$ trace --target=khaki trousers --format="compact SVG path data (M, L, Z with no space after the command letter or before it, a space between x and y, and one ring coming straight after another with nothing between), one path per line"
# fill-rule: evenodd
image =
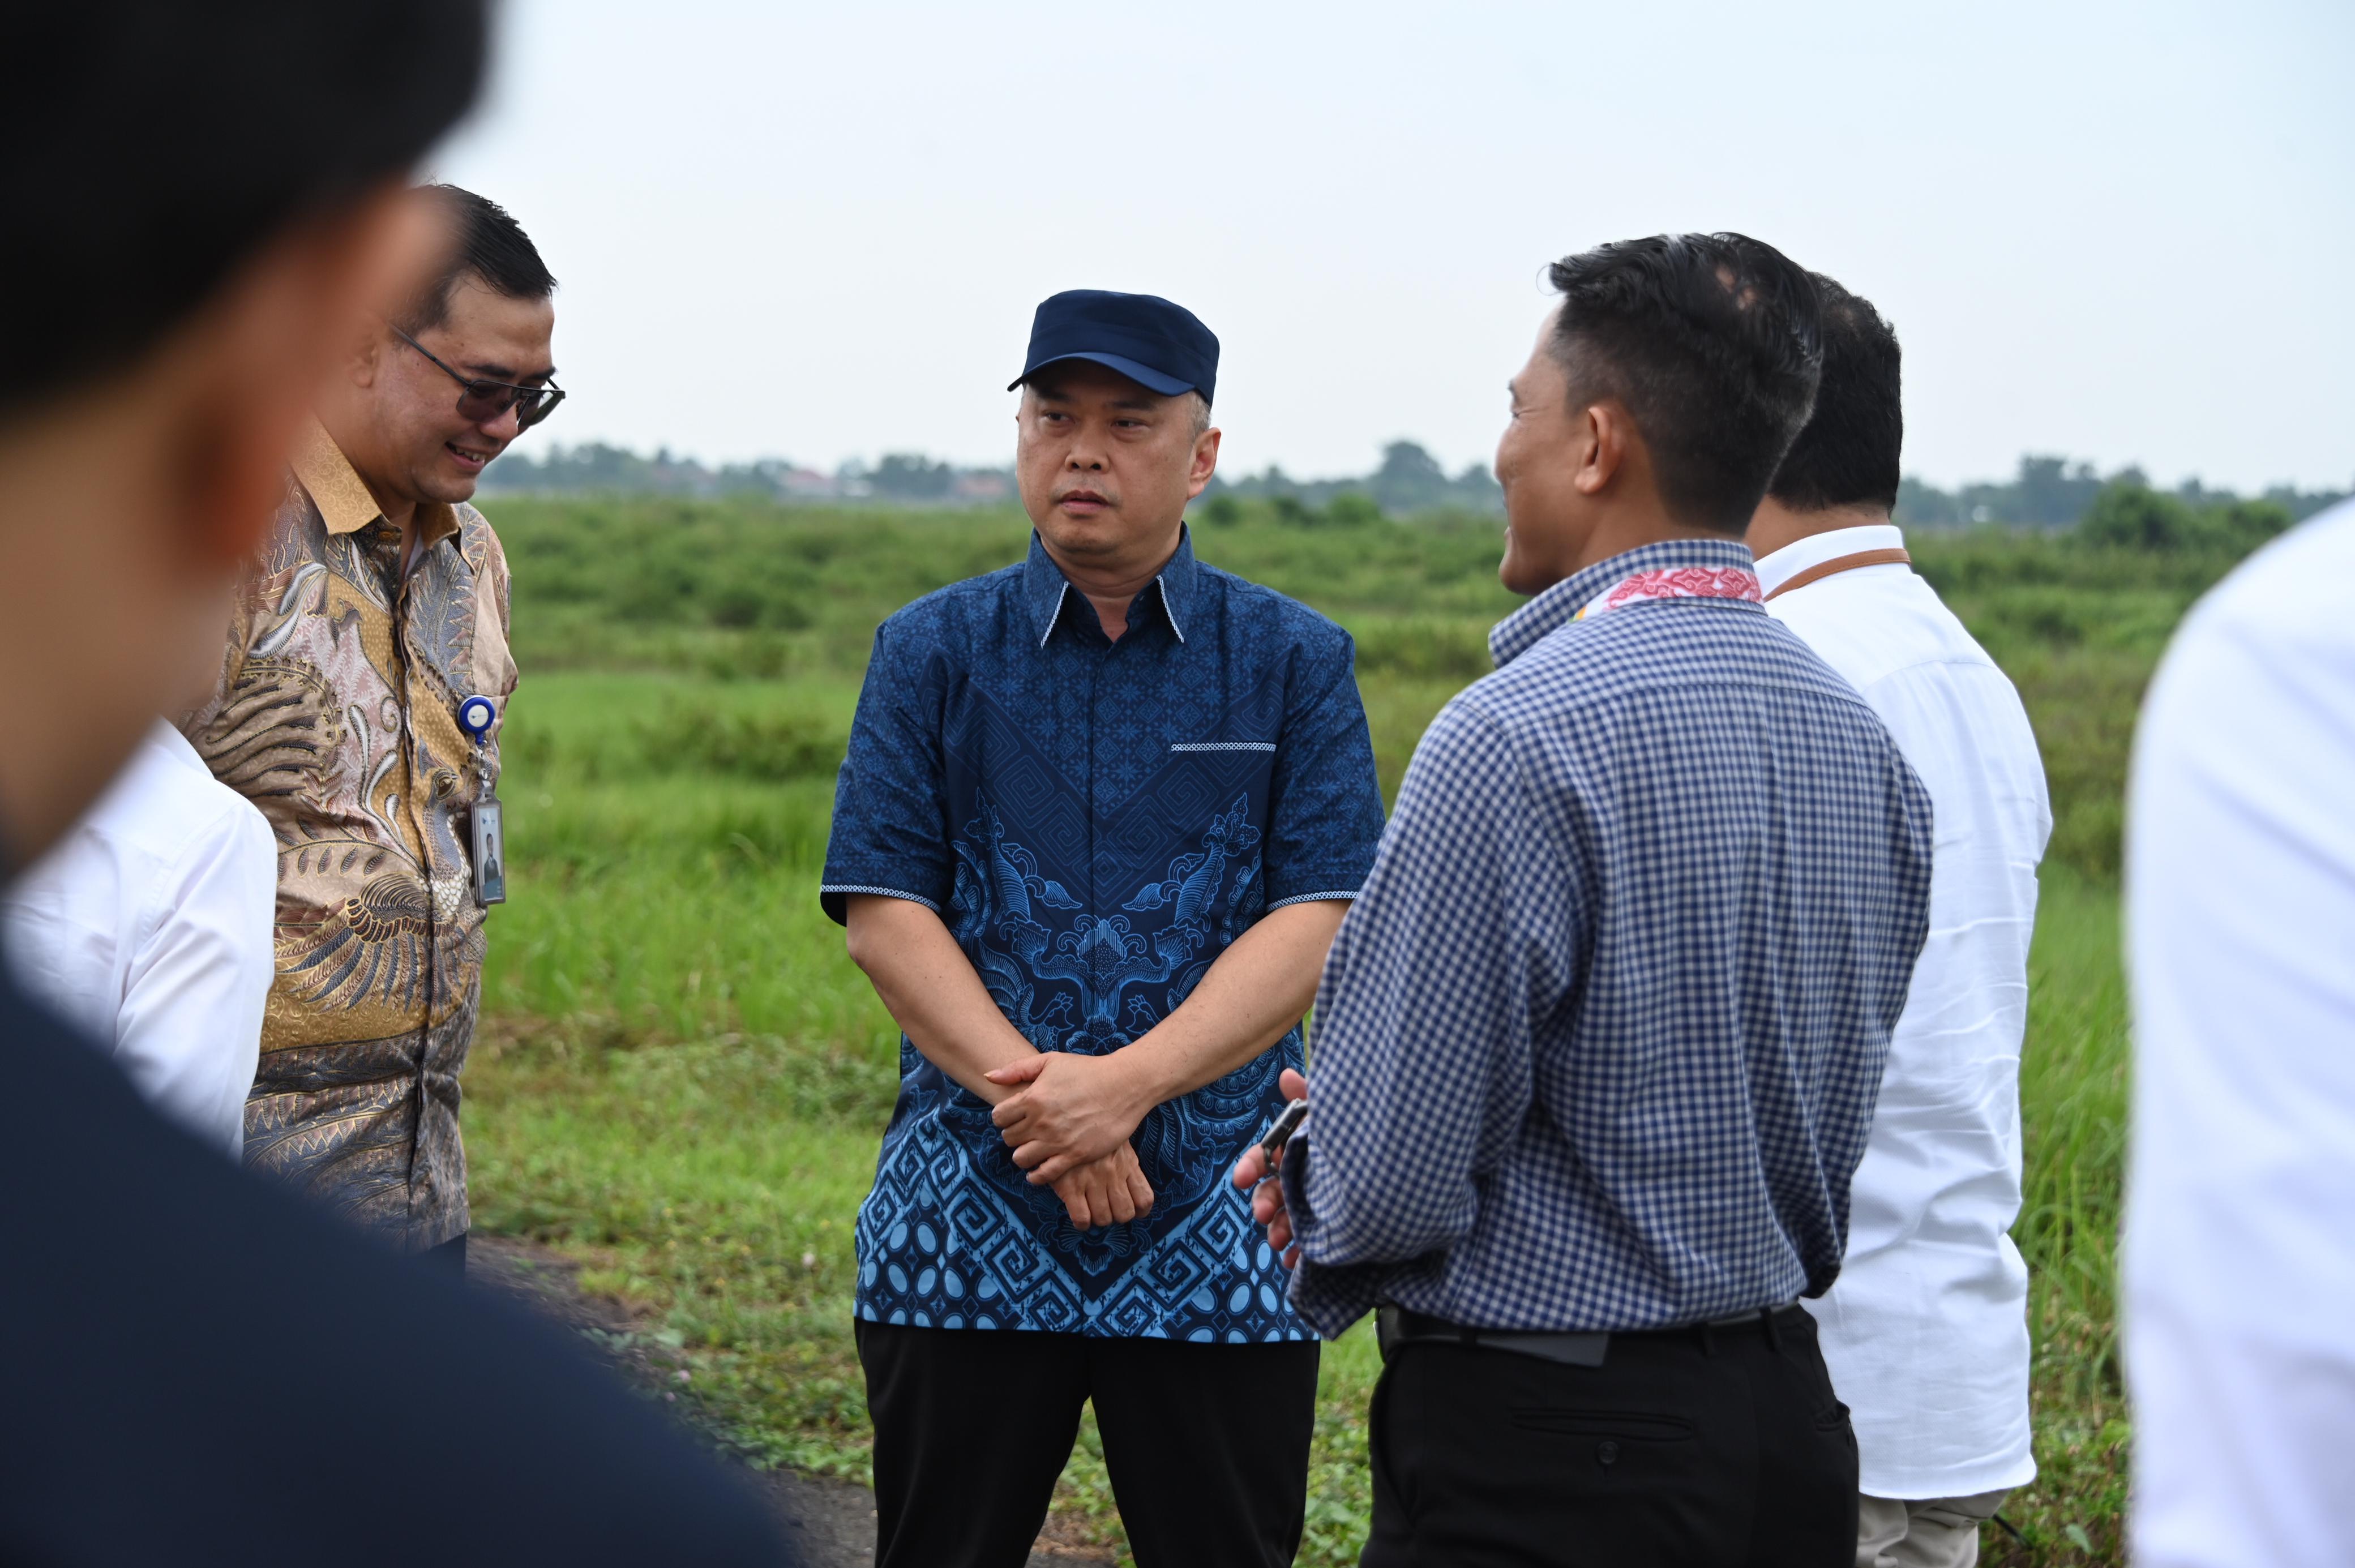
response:
M1932 1499L1889 1499L1861 1495L1856 1568L1973 1568L1978 1558L1980 1526L1994 1516L2009 1495L2008 1489L1961 1498Z

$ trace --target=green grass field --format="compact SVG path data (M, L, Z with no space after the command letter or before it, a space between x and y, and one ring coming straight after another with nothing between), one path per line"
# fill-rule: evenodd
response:
M832 782L876 621L928 588L1018 559L1028 527L1017 513L904 514L631 500L507 500L494 510L514 565L517 655L527 674L506 731L513 901L494 917L485 1025L466 1080L476 1227L535 1238L584 1262L587 1286L628 1300L693 1359L692 1405L712 1430L760 1460L829 1474L862 1475L869 1439L849 1330L853 1224L895 1088L896 1032L816 905ZM1985 533L1916 541L1916 559L2021 685L2044 747L2058 817L2036 943L2030 1029L2023 1072L2029 1200L2016 1234L2033 1271L2041 1480L2007 1510L2029 1545L1989 1534L1989 1562L2117 1562L2127 1435L2112 1334L2112 1279L2126 1082L2115 890L2120 786L2135 704L2169 628L2227 561L2073 547L2068 540ZM1438 706L1487 667L1485 630L1517 603L1495 584L1496 525L1456 521L1289 527L1247 510L1241 521L1197 532L1202 557L1293 593L1350 626L1386 794ZM1352 1563L1366 1524L1365 1409L1378 1362L1362 1325L1326 1351L1305 1563ZM1117 1545L1118 1528L1091 1426L1058 1499L1065 1531Z

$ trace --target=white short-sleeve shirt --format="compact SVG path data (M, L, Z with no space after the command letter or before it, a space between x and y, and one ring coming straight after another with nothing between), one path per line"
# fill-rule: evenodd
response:
M159 720L100 801L47 855L0 892L0 925L6 958L23 987L106 1046L142 1093L163 1112L235 1155L241 1150L244 1104L255 1073L264 1008L274 973L272 933L277 863L275 838L260 811L216 779L183 736Z
M2355 1563L2355 1510L2348 1504L2355 1451L2355 502L2308 521L2247 560L2189 613L2154 678L2137 736L2127 801L2126 914L2136 1041L2134 1119L2121 1279L2126 1364L2136 1412L2132 1551L2141 1568L2254 1568Z
M2037 741L2014 687L1924 581L1902 563L1855 567L1777 593L1796 574L1849 555L1902 547L1897 527L1838 528L1799 540L1757 562L1768 609L1856 688L1881 718L1933 798L1934 840L1930 929L1891 1045L1866 1152L1853 1180L1849 1243L1838 1281L1812 1303L1836 1392L1852 1408L1864 1494L1910 1499L1971 1496L2022 1485L2036 1474L2030 1446L2026 1267L2008 1232L2022 1201L2018 1077L2027 1010L2027 962L2037 899L2036 871L2051 824Z

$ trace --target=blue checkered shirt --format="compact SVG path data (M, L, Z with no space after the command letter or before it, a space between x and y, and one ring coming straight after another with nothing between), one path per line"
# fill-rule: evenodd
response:
M1380 1300L1478 1328L1627 1331L1698 1321L1823 1292L1843 1257L1850 1179L1863 1150L1890 1039L1926 930L1932 856L1931 801L1877 718L1853 689L1756 603L1710 599L1644 602L1579 621L1578 610L1632 571L1685 565L1748 568L1749 551L1731 540L1649 544L1579 572L1500 624L1490 641L1499 668L1449 703L1420 742L1366 887L1330 954L1317 1006L1308 1131L1285 1161L1286 1189L1305 1247L1292 1300L1320 1332L1336 1333Z

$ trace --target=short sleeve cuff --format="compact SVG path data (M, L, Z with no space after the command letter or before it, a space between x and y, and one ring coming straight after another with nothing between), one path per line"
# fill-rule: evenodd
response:
M1344 890L1302 892L1276 900L1266 905L1267 912L1291 905L1311 901L1352 901L1359 897L1359 890L1352 888Z
M1328 861L1316 864L1267 867L1263 884L1270 911L1290 904L1316 901L1348 901L1357 899L1371 869L1370 858L1364 864Z
M820 886L821 906L826 914L838 924L847 924L847 897L854 895L870 895L898 899L920 904L938 914L942 912L942 904L932 897L900 887L869 882L828 880Z

